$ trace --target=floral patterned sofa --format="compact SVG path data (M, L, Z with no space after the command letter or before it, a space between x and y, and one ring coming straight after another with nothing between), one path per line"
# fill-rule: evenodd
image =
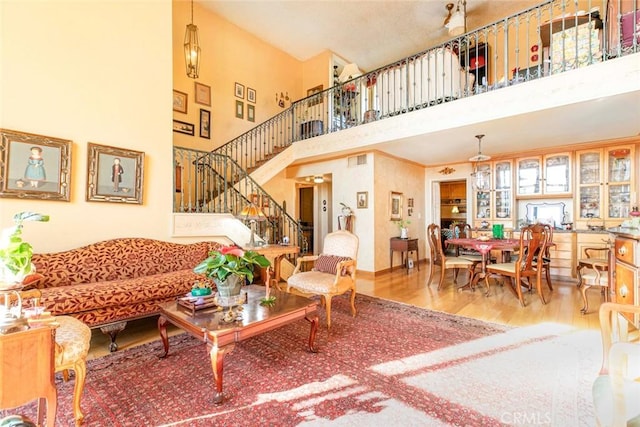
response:
M194 273L191 269L208 256L210 251L218 249L221 244L214 242L203 242L184 244L141 238L117 238L66 251L54 253L34 254L32 260L39 274L44 276L35 284L41 291L41 304L54 315L68 315L78 318L92 328L100 327L103 332L111 336L110 351L117 351L116 336L126 325L126 321L158 314L158 304L171 301L188 292L196 280L206 280L201 276Z

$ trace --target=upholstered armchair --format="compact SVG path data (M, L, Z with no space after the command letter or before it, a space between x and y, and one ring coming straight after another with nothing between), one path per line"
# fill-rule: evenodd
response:
M637 316L640 312L640 307L631 305L606 302L600 306L599 317L603 348L603 361L600 373L592 386L594 405L598 426L640 426L640 341L639 332L628 320L626 316Z
M322 254L299 257L294 271L287 281L287 292L309 297L319 295L326 311L327 327L331 328L331 301L332 297L351 291L350 303L352 315L356 316L355 297L356 270L359 241L357 236L345 230L340 230L326 235L323 246ZM309 269L310 264L314 265Z

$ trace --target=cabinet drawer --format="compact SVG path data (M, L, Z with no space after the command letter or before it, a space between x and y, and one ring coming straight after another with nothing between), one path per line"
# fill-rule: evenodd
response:
M615 241L615 253L616 259L624 262L630 264L635 264L635 241L629 239L617 238Z

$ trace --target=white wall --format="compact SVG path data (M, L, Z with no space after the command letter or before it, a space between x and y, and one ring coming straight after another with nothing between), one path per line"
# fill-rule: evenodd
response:
M70 202L0 198L0 229L9 226L14 213L27 210L50 214L51 222L44 224L28 224L24 230L24 236L38 252L63 250L104 239L121 236L141 236L170 240L172 201L168 188L172 188L172 108L171 0L139 1L31 1L3 0L0 5L0 128L39 134L72 140ZM89 142L145 152L143 205L85 202L87 176L87 146Z

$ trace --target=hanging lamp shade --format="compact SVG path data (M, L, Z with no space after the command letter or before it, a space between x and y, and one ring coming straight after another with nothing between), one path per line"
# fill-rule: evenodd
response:
M199 43L198 27L193 24L193 0L191 3L191 23L187 25L185 34L184 45L184 49L186 72L188 77L195 79L199 78L200 54L201 51Z
M483 155L481 151L481 141L484 136L483 134L474 136L478 139L478 154L470 158L469 157L469 161L474 162L474 171L471 175L474 179L474 188L478 191L489 191L491 183L490 180L490 168L480 168L478 162L486 162L492 158L488 155Z

